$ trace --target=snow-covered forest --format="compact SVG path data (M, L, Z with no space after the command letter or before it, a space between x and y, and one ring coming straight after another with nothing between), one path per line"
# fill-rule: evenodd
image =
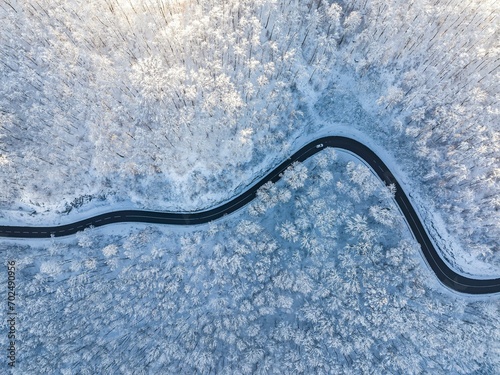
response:
M88 202L128 203L141 208L179 210L201 209L217 204L243 190L254 178L285 158L299 136L312 136L322 130L352 129L363 132L395 158L429 211L443 218L446 229L471 265L478 260L500 268L500 183L498 98L499 94L499 1L490 0L360 0L348 1L304 0L120 1L4 0L0 2L0 221L25 220L22 215L52 217Z
M287 171L284 179L261 188L258 199L244 210L211 224L177 230L159 226L135 226L125 225L92 229L74 237L22 244L0 243L0 251L17 260L19 355L17 374L98 374L271 374L494 374L500 372L500 304L498 299L471 299L446 292L437 282L418 254L418 249L392 199L392 192L373 176L367 168L346 154L326 150ZM5 348L7 335L0 335L0 345Z
M176 211L200 210L220 204L240 193L308 141L326 134L358 135L375 147L401 181L447 260L458 269L477 274L500 271L500 147L499 108L500 62L499 1L485 0L0 0L0 225L66 223L95 209L128 207ZM500 303L497 298L468 298L443 289L425 263L388 189L362 164L349 154L325 149L306 162L294 164L277 184L267 183L258 192L256 200L238 212L210 224L184 228L124 224L88 229L69 238L34 241L0 240L0 259L17 261L17 374L251 373L500 374ZM0 347L8 347L8 335L1 333ZM0 283L7 286L7 274L0 271Z

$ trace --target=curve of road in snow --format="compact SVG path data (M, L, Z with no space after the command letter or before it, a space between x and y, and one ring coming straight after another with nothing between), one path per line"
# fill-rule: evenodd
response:
M159 212L136 210L129 210L113 211L65 225L46 227L22 226L0 226L0 237L29 238L45 238L65 236L74 234L91 226L97 227L114 223L133 222L178 225L192 225L210 222L235 211L247 204L255 198L257 190L270 180L274 183L280 179L282 173L293 163L297 161L302 162L323 149L329 147L346 150L356 155L367 163L386 185L392 184L396 187L395 200L404 216L415 238L420 245L424 257L430 267L443 285L458 292L469 294L491 294L500 292L500 278L494 279L475 279L466 277L457 273L450 268L440 256L407 196L396 179L388 168L376 154L366 146L350 138L338 136L328 136L313 141L307 144L278 166L247 190L230 201L222 205L205 211L181 213Z

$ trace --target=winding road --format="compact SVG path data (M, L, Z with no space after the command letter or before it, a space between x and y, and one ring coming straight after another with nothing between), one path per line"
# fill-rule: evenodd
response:
M302 162L323 149L332 147L349 151L365 161L387 185L392 184L396 187L395 199L405 218L415 238L420 245L425 259L440 281L445 286L460 293L473 294L491 294L500 292L500 278L492 279L475 279L466 277L457 273L450 268L439 255L410 201L391 172L378 156L366 146L350 138L338 136L328 136L313 141L303 147L274 169L246 191L225 204L205 211L182 213L159 212L136 210L113 211L69 224L49 227L19 226L0 226L0 237L27 238L45 238L65 236L74 234L91 226L98 227L114 223L133 222L178 225L192 225L210 222L235 211L247 204L255 198L257 190L268 181L276 182L280 179L281 175L292 163L297 161Z

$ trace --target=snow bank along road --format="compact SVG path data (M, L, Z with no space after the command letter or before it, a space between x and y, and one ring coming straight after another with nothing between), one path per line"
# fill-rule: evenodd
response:
M71 235L88 227L92 226L96 227L119 222L134 222L179 225L190 225L206 223L233 212L244 206L255 198L257 190L268 181L276 182L280 179L281 175L293 162L305 160L325 148L332 147L346 150L362 158L387 185L392 184L396 187L395 199L405 217L408 224L415 238L420 245L423 254L427 262L442 284L458 292L470 294L487 294L500 292L500 278L494 279L472 279L456 273L444 262L437 252L415 210L398 182L387 167L376 154L364 145L352 139L338 136L330 136L315 140L306 145L278 166L245 192L225 204L205 211L197 212L179 213L132 210L113 211L69 224L49 227L15 226L0 226L0 237L29 238L45 238Z

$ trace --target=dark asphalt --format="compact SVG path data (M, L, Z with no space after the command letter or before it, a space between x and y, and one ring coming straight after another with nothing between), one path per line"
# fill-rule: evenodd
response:
M472 279L458 274L449 268L437 252L434 246L409 200L398 182L387 167L376 154L364 145L352 139L338 136L330 136L315 140L303 147L242 194L222 205L206 211L182 213L158 212L135 210L114 211L99 215L70 224L50 227L14 226L0 226L0 237L29 238L50 238L52 235L56 237L71 235L91 226L97 227L114 223L127 222L133 222L178 225L192 225L210 222L235 211L247 204L255 198L257 190L268 181L275 182L279 180L282 172L295 161L303 161L325 148L331 147L348 150L364 160L387 185L392 184L396 187L395 199L404 215L415 238L420 245L423 254L427 262L443 285L460 293L473 294L488 294L500 292L500 278L494 279Z

